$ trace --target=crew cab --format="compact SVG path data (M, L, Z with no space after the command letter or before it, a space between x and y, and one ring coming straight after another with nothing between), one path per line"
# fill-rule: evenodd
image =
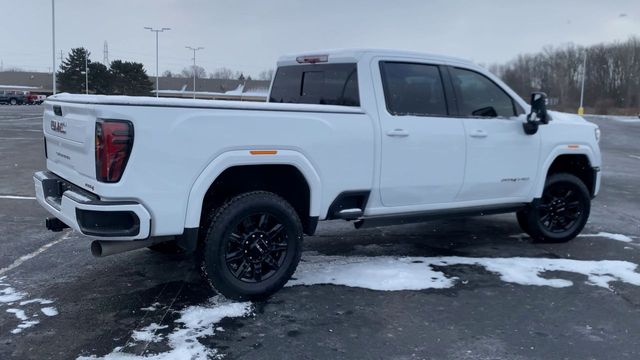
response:
M280 58L267 103L116 96L58 94L46 99L43 122L47 170L34 174L37 201L54 216L46 220L51 231L70 227L94 240L90 246L94 255L103 256L144 247L165 251L194 252L210 285L228 297L246 299L266 297L282 287L294 272L301 255L303 234L313 235L318 221L341 219L353 222L357 228L422 221L442 217L514 212L521 228L539 242L561 242L573 239L583 228L590 213L590 201L599 192L601 159L598 127L576 115L547 111L544 93L533 93L530 106L499 79L479 66L462 59L410 52L358 49L303 53Z

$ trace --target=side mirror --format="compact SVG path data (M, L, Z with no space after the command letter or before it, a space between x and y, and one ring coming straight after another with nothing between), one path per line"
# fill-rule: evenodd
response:
M531 96L531 112L527 116L527 121L523 125L524 130L526 134L531 135L536 133L540 124L548 124L549 120L549 116L547 112L546 106L547 100L547 95L542 92L534 92Z

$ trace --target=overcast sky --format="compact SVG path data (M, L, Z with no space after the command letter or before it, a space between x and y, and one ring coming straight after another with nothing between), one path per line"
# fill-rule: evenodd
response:
M145 27L171 27L171 31L160 34L160 73L166 70L179 71L190 64L192 55L185 45L205 47L197 56L198 64L210 72L222 66L254 75L273 66L279 55L314 49L357 47L394 48L436 53L468 58L480 63L506 62L519 54L540 51L544 45L561 45L570 42L581 45L626 39L632 35L640 36L640 0L521 0L442 0L393 1L337 0L298 1L290 0L102 0L56 0L56 48L66 53L73 47L88 47L93 61L102 61L104 40L108 42L110 60L118 59L142 62L150 75L155 74L155 37ZM0 48L0 58L5 68L18 67L30 70L49 71L51 64L51 0L2 0Z

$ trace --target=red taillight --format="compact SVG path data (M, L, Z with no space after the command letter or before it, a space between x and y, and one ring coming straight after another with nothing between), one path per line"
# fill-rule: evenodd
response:
M111 183L119 181L125 169L132 148L134 136L132 123L128 121L118 120L99 120L96 122L95 135L95 151L96 177L98 181Z

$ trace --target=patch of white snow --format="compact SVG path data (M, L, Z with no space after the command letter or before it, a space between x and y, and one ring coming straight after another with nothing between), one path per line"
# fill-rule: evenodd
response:
M540 277L544 272L557 271L578 273L587 276L586 284L608 288L611 281L620 281L635 285L640 285L640 273L636 272L637 264L625 261L594 261L563 259L529 258L518 257L510 258L427 257L349 257L313 255L315 256L304 256L296 272L286 286L326 284L340 285L384 291L435 289L453 287L457 278L448 278L443 272L434 270L433 266L441 267L455 265L483 266L488 271L496 273L503 281L522 285L549 286L558 288L571 286L573 282L567 279Z
M40 309L43 314L50 317L53 316L55 316L59 314L56 308L54 307L45 307Z
M210 348L201 343L198 339L213 335L218 328L214 326L225 317L241 317L250 314L252 308L250 302L233 302L220 296L216 296L203 305L190 306L180 311L181 317L175 322L181 324L165 337L158 340L166 339L170 350L159 354L139 355L124 352L122 347L115 348L112 352L102 357L91 356L87 357L78 357L79 360L94 359L117 360L144 360L203 359L208 359L216 356L218 351L214 348ZM134 341L154 341L156 335L148 336L153 330L148 327L143 329L138 333L134 332ZM165 328L152 323L152 328Z
M592 234L581 234L577 236L580 237L600 237L609 239L628 243L633 242L633 238L630 236L619 234L604 232L598 232L600 233Z
M160 325L153 323L141 329L133 331L132 338L137 341L144 342L158 342L164 339L161 334L156 334L157 330L166 329L169 325Z

